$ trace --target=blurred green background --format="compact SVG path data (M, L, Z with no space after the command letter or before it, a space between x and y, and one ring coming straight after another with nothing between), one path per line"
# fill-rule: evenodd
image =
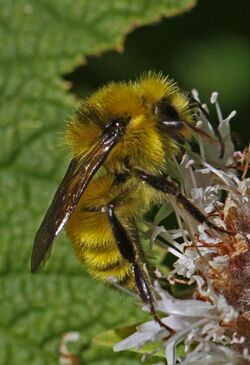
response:
M176 80L183 89L198 88L203 101L208 101L210 93L217 89L220 93L221 106L225 116L236 108L237 114L231 127L239 134L243 146L249 142L249 113L248 88L250 81L249 17L250 3L245 0L239 3L225 0L202 0L195 6L193 0L53 0L1 0L0 5L0 121L1 125L0 142L1 147L0 162L1 177L0 182L1 201L0 218L1 241L0 248L0 364L58 365L59 353L58 347L64 333L68 331L79 331L81 335L80 341L71 348L80 355L82 365L138 364L139 356L129 353L114 354L111 349L93 345L91 338L105 330L137 322L145 317L131 299L106 288L101 284L89 278L81 264L77 261L70 244L64 234L57 239L52 256L42 271L33 277L30 273L30 254L35 233L69 162L69 154L60 142L66 121L78 105L80 97L85 96L107 81L132 79L143 71L152 70L162 71ZM181 14L160 20L163 15L172 15ZM111 49L121 48L123 43L123 53ZM80 66L85 55L87 63ZM65 80L71 85L67 90ZM125 33L134 28L125 38Z

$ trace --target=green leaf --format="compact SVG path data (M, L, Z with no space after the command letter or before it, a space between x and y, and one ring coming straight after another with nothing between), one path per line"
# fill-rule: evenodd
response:
M33 277L29 272L30 253L36 230L59 182L68 164L67 152L60 141L66 120L78 104L77 100L67 92L67 84L62 81L61 74L71 71L76 65L84 61L85 56L98 53L111 48L121 48L126 33L134 27L156 21L161 17L177 14L189 8L194 4L193 0L128 1L124 0L100 1L81 0L2 0L0 14L1 74L0 83L1 103L0 166L2 174L0 183L1 199L0 219L1 235L0 258L0 324L0 364L20 364L58 364L58 347L63 334L67 331L78 330L81 334L81 343L83 347L82 358L87 364L113 364L119 356L111 351L100 356L97 350L91 344L91 338L102 330L128 321L136 315L140 319L139 311L129 300L89 278L80 264L76 259L69 244L63 235L57 240L52 257L42 272ZM123 362L132 364L130 355Z

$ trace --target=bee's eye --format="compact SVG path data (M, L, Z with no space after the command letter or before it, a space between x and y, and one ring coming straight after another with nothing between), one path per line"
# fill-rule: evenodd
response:
M175 121L179 120L179 116L176 110L166 99L162 99L161 101L154 106L154 112L157 117L160 121Z

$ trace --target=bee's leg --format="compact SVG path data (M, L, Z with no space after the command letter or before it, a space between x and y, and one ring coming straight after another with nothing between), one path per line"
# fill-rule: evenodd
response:
M151 312L155 320L160 326L166 328L171 334L174 331L163 323L158 315L157 315L155 307L155 299L150 286L150 281L146 272L140 259L139 253L135 245L134 245L127 232L117 217L114 211L114 207L115 206L111 205L107 207L108 216L117 245L120 252L124 259L131 263L136 286L141 299L143 302L148 304Z
M145 172L140 170L136 170L136 174L144 181L149 185L155 189L164 193L174 196L177 202L192 216L200 223L205 223L211 228L219 232L224 233L230 234L233 232L229 232L222 228L217 226L208 220L206 216L182 194L178 186L172 182L168 181L166 176L157 176L151 175Z
M210 124L211 124L220 144L220 158L223 158L224 154L225 147L224 142L220 133L220 132L214 122L211 118L209 114L199 101L195 99L191 94L189 98L191 102L190 106L194 108L198 108L200 111L205 117Z

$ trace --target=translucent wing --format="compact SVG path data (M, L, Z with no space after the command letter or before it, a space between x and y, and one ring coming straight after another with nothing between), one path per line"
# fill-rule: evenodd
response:
M99 142L83 160L78 157L73 158L63 179L57 190L50 206L36 234L31 257L31 272L37 271L46 258L52 246L53 241L60 232L69 219L86 187L94 175L103 163L112 149L121 138L121 133L103 134L103 136Z

